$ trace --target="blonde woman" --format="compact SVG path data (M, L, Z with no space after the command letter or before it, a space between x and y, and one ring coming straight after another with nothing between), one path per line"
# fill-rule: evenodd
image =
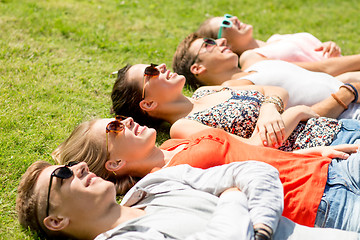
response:
M87 162L91 171L100 176L105 176L119 183L130 177L141 178L150 173L166 167L185 164L204 169L228 163L252 160L268 163L278 169L284 189L284 207L283 216L303 225L337 228L360 232L358 221L360 212L360 196L353 193L353 188L357 189L360 184L359 174L360 154L355 153L359 145L343 145L305 149L292 153L280 151L272 148L250 145L219 129L209 129L198 133L187 139L170 139L160 146L156 147L156 131L145 126L141 126L129 118L122 121L118 119L98 119L83 123L77 128L69 138L56 149L53 155L56 161L62 164L72 161L83 161ZM349 159L345 161L331 160L333 158ZM337 210L337 203L345 207ZM340 194L344 197L339 198L333 195ZM319 204L320 202L329 203L330 205ZM321 215L325 212L330 214ZM96 151L100 156L96 156Z

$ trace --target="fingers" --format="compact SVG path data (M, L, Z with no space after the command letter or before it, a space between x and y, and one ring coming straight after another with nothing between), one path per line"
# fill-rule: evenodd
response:
M347 159L350 155L347 153L340 151L335 150L331 151L332 152L326 154L327 157L332 158Z
M278 121L280 122L270 123L261 128L259 128L259 134L264 146L266 146L278 148L281 146L284 141L285 137L285 127L283 121Z
M320 46L314 49L316 51L322 51L324 57L327 53L329 57L337 57L341 55L341 51L340 47L334 42L330 41L329 42L325 42Z
M267 137L267 133L266 135L267 132L265 127L258 127L258 131L259 131L260 138L264 146L270 146L272 145L269 145L269 141Z

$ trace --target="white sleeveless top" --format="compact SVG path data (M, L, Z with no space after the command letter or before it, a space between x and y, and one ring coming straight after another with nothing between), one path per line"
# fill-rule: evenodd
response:
M264 60L254 64L245 70L245 72L255 71L254 72L239 79L244 79L249 80L256 85L262 85L277 86L285 88L289 93L289 99L287 107L291 107L297 105L305 105L310 106L323 100L329 97L332 93L337 92L339 88L343 83L330 75L325 73L309 71L294 64L279 60Z

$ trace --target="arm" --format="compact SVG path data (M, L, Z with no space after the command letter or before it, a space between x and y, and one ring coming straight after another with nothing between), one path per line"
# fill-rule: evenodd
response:
M350 55L348 56L338 57L326 59L321 61L313 62L291 62L297 65L308 70L318 72L323 72L335 76L339 75L346 72L359 71L360 69L360 55ZM263 56L262 56L255 52L248 50L241 55L239 59L239 63L242 69L245 69L259 61L266 60L270 60Z
M302 149L293 151L294 153L307 154L314 154L331 158L335 158L346 159L349 157L349 154L357 152L360 146L359 144L341 144L343 145L330 146L326 146L314 147L306 149Z
M187 240L218 240L220 235L222 239L237 240L242 239L244 240L253 239L254 231L250 218L247 201L245 194L239 191L226 191L220 196L211 218L202 232L195 232L185 238ZM130 239L145 240L152 240L173 239L173 236L169 236L167 232L161 232L156 229L144 226L140 226L137 230L136 226L127 226L130 229L122 228L120 234L113 234L112 237L105 239L121 240ZM100 240L105 238L99 238Z
M356 71L360 71L360 55L350 55L348 56L344 56L340 58L334 57L336 58L331 58L324 60L316 62L295 62L293 63L310 71L323 72L327 73L333 76L336 76L346 72Z
M271 86L263 86L265 100L261 106L258 120L256 124L256 128L253 134L259 134L264 146L272 146L277 147L281 146L285 138L285 125L280 113L278 112L285 107L288 99L288 92L284 89L279 87ZM282 108L271 99L275 95L275 100L278 96L283 102L283 106Z
M285 111L282 115L283 120L285 125L285 139L287 139L294 130L299 123L299 122L308 120L310 118L314 117L318 117L320 116L309 107L304 105L299 105L290 108Z
M238 162L215 167L204 170L197 168L192 168L187 165L181 165L161 170L152 174L152 178L156 177L155 182L163 182L168 179L183 183L190 186L195 189L207 192L212 194L218 196L227 189L233 187L239 188L246 196L248 200L248 205L251 218L253 224L257 224L261 223L267 225L272 229L276 229L278 220L282 213L283 205L283 188L278 175L278 171L270 165L261 162L251 161L245 162Z
M239 191L226 191L220 195L218 203L212 217L206 227L205 231L196 233L191 236L187 237L186 240L209 240L213 239L218 240L220 235L222 239L232 239L236 240L241 239L253 239L254 230L253 230L248 209L247 200L245 194Z
M341 104L339 104L333 96L329 96L328 98L316 104L314 104L311 108L317 113L321 116L333 118L337 118L345 109ZM335 94L336 96L341 102L347 106L353 101L355 97L353 93L346 88L344 87L340 87L340 88ZM351 83L357 90L359 93L360 87L360 82L353 82L355 83Z
M185 119L181 119L179 120L178 120L171 126L170 131L170 136L171 138L186 139L190 137L192 135L198 132L208 129L212 129L213 128L193 120ZM253 145L262 146L262 142L259 136L259 135L252 136L252 137L248 139L229 133L240 141Z

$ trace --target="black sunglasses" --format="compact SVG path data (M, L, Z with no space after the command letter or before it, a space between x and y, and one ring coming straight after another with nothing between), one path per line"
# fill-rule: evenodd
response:
M51 173L49 185L48 191L47 204L46 213L46 217L49 216L49 210L50 204L49 206L50 193L53 177L56 177L62 179L67 179L73 176L73 171L68 167L71 167L79 163L80 162L75 161L71 161L73 162L70 162L64 166L60 167L56 169Z

